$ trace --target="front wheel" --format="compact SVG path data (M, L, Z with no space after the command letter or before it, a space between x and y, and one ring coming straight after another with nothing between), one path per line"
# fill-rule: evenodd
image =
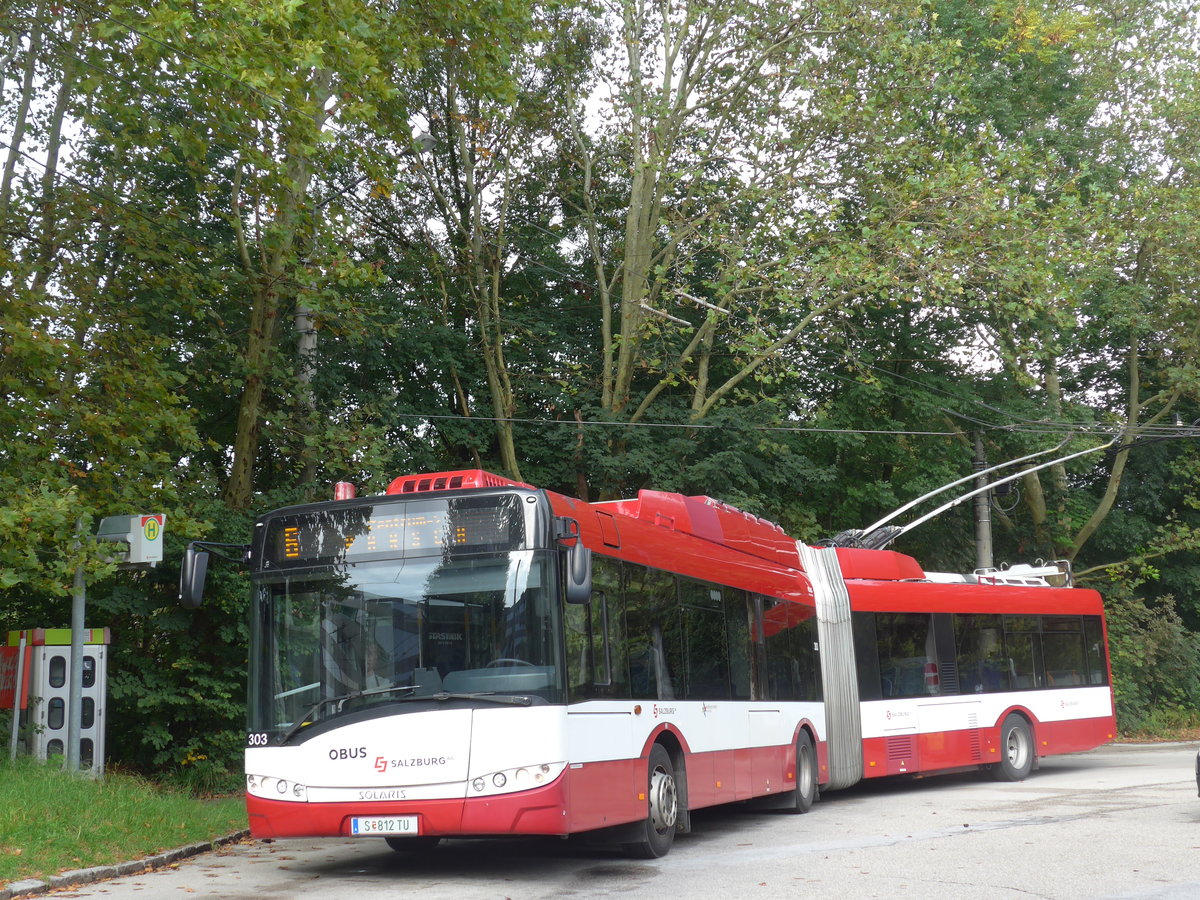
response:
M1000 734L1001 759L992 769L993 776L998 780L1015 782L1024 780L1031 770L1034 762L1034 745L1030 726L1026 719L1018 714L1012 713L1005 718L1002 724Z
M654 744L649 755L648 770L647 818L639 826L642 839L625 845L626 852L633 857L647 859L659 858L666 855L672 846L678 821L678 790L673 764L669 755L662 745Z

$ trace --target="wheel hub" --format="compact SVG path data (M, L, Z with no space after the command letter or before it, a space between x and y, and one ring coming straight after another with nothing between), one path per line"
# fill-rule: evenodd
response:
M1024 766L1029 750L1023 735L1018 729L1010 729L1007 738L1007 754L1009 763L1015 768L1019 769Z
M673 777L660 769L656 769L650 779L650 817L655 830L661 833L676 826L678 811L678 805L675 781Z

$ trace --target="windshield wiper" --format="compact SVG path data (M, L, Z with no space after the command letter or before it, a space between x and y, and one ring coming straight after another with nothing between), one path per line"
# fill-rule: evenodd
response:
M363 697L380 695L402 691L412 691L417 689L418 685L395 685L384 687L352 692L330 698L326 698L318 701L285 732L278 740L279 745L285 744L327 706L335 706L334 713L340 713L346 702Z
M400 702L432 701L463 700L480 700L493 703L527 706L532 705L532 698L525 695L499 694L492 692L479 692L461 693L440 691L433 694L400 698Z

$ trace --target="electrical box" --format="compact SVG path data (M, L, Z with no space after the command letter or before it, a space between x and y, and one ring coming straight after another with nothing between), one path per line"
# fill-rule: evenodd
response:
M29 659L28 706L24 721L32 725L28 748L30 755L43 760L50 756L65 755L70 711L71 629L31 629L9 632L7 643L10 648L17 647L23 634L26 645L24 649ZM79 756L81 769L91 769L98 774L103 772L105 756L105 734L107 661L110 630L106 628L84 630Z
M95 540L124 544L124 548L118 548L121 564L129 566L154 566L163 559L163 535L165 528L165 514L139 514L107 517L101 520Z

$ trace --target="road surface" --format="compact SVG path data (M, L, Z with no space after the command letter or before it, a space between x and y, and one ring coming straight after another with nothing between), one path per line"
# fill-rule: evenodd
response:
M54 894L55 898L220 898L224 900L270 900L303 896L352 900L403 897L436 900L590 898L795 898L1007 898L1060 900L1110 898L1200 898L1200 806L1194 772L1196 744L1161 745L1114 745L1084 754L1048 758L1023 784L996 783L973 773L868 783L825 795L807 816L726 808L695 813L692 834L679 836L669 856L651 861L625 859L613 849L575 840L445 841L437 850L417 855L392 852L381 839L247 841L158 870Z

